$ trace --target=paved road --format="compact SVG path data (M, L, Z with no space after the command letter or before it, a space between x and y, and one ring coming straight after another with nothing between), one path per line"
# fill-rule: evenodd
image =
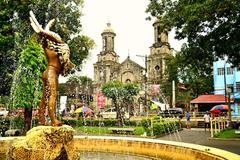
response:
M184 129L178 133L173 134L161 137L161 138L158 139L166 140L182 142L197 144L213 147L229 151L240 155L240 140L223 140L209 139L210 137L210 132L205 132L204 129L200 128L193 128L191 129Z

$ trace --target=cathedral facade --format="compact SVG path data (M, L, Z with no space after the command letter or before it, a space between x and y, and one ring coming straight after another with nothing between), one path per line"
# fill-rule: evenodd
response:
M102 50L97 56L97 62L93 64L94 68L94 100L99 108L100 108L107 104L99 101L102 100L106 100L102 96L101 90L101 86L109 81L114 80L118 80L124 83L131 82L135 82L139 84L150 84L148 85L154 84L161 83L161 81L167 78L165 75L166 66L165 61L165 57L171 53L170 46L168 42L168 35L167 31L162 31L161 26L159 22L155 22L153 25L154 31L154 43L150 48L150 52L149 56L145 57L146 62L146 66L144 67L131 60L129 55L121 64L119 61L119 55L115 52L114 47L115 43L114 42L116 35L109 22L106 27L101 34L102 38ZM144 72L147 72L146 76L144 76Z

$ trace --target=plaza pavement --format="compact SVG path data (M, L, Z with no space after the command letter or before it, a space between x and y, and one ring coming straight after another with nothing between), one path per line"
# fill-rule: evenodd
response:
M175 133L158 138L158 139L165 140L182 142L189 143L197 144L207 146L221 149L235 153L240 155L240 139L233 139L229 140L225 139L216 139L210 138L210 132L208 131L206 131L202 128L196 128L186 129L184 128L183 130L178 132L179 133Z

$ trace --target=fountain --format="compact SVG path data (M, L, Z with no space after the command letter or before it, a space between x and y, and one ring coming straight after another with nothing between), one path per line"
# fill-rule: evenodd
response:
M100 136L74 136L74 131L72 127L64 125L60 127L61 123L56 119L54 111L55 99L49 99L49 92L46 92L47 99L45 99L48 103L49 112L52 126L39 126L28 131L25 137L0 137L0 159L22 159L27 160L36 159L43 160L41 159L54 160L63 160L67 159L72 160L76 160L86 153L96 154L95 159L102 153L113 155L121 156L125 155L130 159L160 159L171 160L169 159L180 160L239 160L240 156L224 150L198 145L179 142L166 141L155 139L144 138L126 137ZM54 40L66 47L59 36L49 30L52 24L51 20L44 31L36 20L32 13L31 18L34 28L36 32L52 40ZM51 90L55 83L50 80L49 77L45 77L48 83L45 91ZM64 63L68 71L73 65L70 63ZM50 65L46 72L53 73ZM49 45L54 48L56 44L53 44L48 41ZM40 118L40 122L44 124L44 120ZM59 72L54 75L57 79ZM46 49L45 53L50 51ZM69 51L68 49L64 51ZM65 72L65 70L60 72Z
M69 153L72 155L68 159L75 157L72 159L79 159L81 155L80 153L91 153L95 154L95 158L98 158L98 153L112 153L109 155L119 154L131 156L142 157L148 157L148 159L176 160L239 160L240 156L236 154L223 150L205 146L186 143L180 142L167 141L155 139L142 138L126 137L98 136L74 136L71 142L67 142L71 149L67 151L62 150L62 145L57 146L59 147L48 148L54 153L53 149L60 151L65 151L62 153ZM0 158L5 159L10 157L9 153L9 146L11 146L18 141L23 141L24 137L5 137L0 139ZM48 158L46 150L40 150L43 145L36 142L35 144L36 146L35 150L31 148L27 148L19 150L20 155L28 155L28 157L39 157L35 159L52 159ZM56 135L52 135L54 140ZM63 157L64 157L64 154L59 154ZM27 160L26 156L24 159Z

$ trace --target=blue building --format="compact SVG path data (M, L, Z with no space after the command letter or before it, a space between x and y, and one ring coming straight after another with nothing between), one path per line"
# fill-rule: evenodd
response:
M222 94L226 96L227 96L229 93L232 100L232 98L234 99L234 103L231 103L232 112L232 116L240 116L240 70L231 66L232 65L228 63L224 60L219 60L213 63L214 88L214 94Z

